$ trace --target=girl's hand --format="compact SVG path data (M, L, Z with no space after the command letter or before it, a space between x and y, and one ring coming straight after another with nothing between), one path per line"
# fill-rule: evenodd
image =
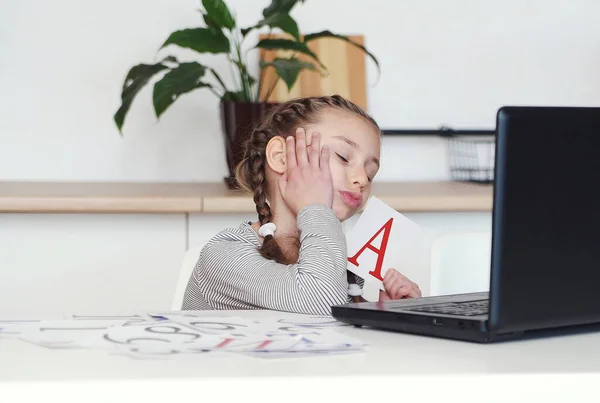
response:
M278 182L280 191L283 199L296 215L305 206L312 203L322 203L332 208L333 196L333 187L329 163L330 152L327 146L320 148L320 136L317 132L312 135L311 144L307 147L306 140L306 134L303 128L298 128L295 136L286 137L286 159L287 169Z
M393 300L407 298L417 298L421 297L421 291L416 283L412 282L406 277L391 267L386 273L383 280L385 291L380 290L379 301Z

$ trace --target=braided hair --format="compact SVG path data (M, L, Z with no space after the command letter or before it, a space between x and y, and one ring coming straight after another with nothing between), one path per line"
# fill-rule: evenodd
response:
M367 113L358 106L338 95L331 96L309 97L291 100L274 106L254 129L249 139L244 146L244 157L236 169L236 178L241 187L252 194L259 220L261 226L272 221L272 215L268 200L266 174L266 147L271 138L278 136L285 138L294 134L298 127L317 122L322 112L328 109L338 110L352 113L364 119L370 123L380 132L379 126ZM298 262L300 243L298 238L280 237L276 240L273 235L266 235L259 251L263 257L285 264L293 264ZM358 278L353 272L347 271L348 284L356 284ZM353 296L353 302L359 302L366 301L360 296ZM285 253L281 245L284 241L289 243Z

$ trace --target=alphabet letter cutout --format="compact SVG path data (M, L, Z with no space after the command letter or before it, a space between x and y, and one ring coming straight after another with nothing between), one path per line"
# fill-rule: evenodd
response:
M418 284L421 289L428 288L429 274L424 265L425 249L424 238L421 229L418 225L373 196L369 201L353 229L347 236L348 252L348 270L363 278L365 282L372 281L377 283L380 289L384 289L383 284L383 278L388 268L394 268Z

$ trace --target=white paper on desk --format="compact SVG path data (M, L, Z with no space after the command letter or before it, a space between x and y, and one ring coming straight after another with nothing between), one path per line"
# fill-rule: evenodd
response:
M288 348L288 351L330 351L344 349L360 349L364 346L363 342L357 339L336 331L331 328L313 326L291 325L283 323L279 321L265 321L260 323L260 333L265 336L273 339L277 339L293 337L299 338L299 342L292 347Z
M365 344L361 341L355 338L333 331L326 331L322 330L317 334L304 335L300 343L292 348L291 351L324 351L347 350L355 350L362 349Z
M37 325L42 320L0 320L0 338L18 338L24 331L36 329Z
M162 321L157 323L140 326L139 325L109 328L103 336L100 347L108 348L129 355L135 355L147 357L172 356L183 354L199 354L217 351L236 352L259 351L287 351L298 343L301 338L288 335L284 337L269 337L259 332L234 333L208 334L180 323ZM217 323L223 323L222 319Z
M313 336L318 336L328 332L333 326L313 325L308 325L288 323L275 320L266 320L256 325L255 330L268 337L279 338L289 336L302 336L306 337Z
M424 237L420 226L381 201L373 195L347 238L348 252L348 270L356 274L367 281L372 281L377 283L380 289L384 289L382 281L388 269L393 268L419 285L423 276L423 262L425 250Z
M249 354L259 356L291 357L298 356L322 355L330 353L346 353L360 351L364 345L361 341L339 334L331 332L324 332L307 335L298 335L280 334L273 337L264 337L260 334L250 334L245 338L230 339L225 336L208 335L183 344L160 344L118 345L113 351L135 358L145 359L204 355L208 353L213 357L215 352L221 352Z
M251 351L246 354L257 357L282 358L318 356L328 355L353 353L362 351L365 344L360 340L329 330L320 330L310 334L302 335L301 340L294 346L284 351Z
M144 314L130 315L87 315L73 314L66 317L67 320L82 321L104 321L108 322L113 321L116 323L120 323L133 324L140 323L146 321L150 321L159 320L154 318L149 315Z
M10 324L13 333L18 334L18 339L51 348L97 348L135 358L152 359L187 356L215 355L214 352L243 354L255 352L263 354L281 354L297 352L320 354L327 351L359 350L363 346L362 342L334 332L329 328L336 324L332 318L301 316L292 319L277 316L260 320L251 320L238 317L183 316L175 314L165 314L168 318L136 317L80 316L67 320L36 321L32 322L4 321L6 330Z
M183 324L205 334L226 335L233 337L245 337L258 334L265 335L270 337L274 335L286 335L307 334L315 333L315 329L323 329L348 325L338 321L331 317L300 315L296 317L270 317L259 320L251 320L235 317L221 317L199 316L195 315L191 316L184 315L164 313L160 314L173 322Z
M165 314L161 315L173 322L182 324L194 329L201 334L224 335L235 337L244 337L250 333L256 333L257 323L258 322L237 317L230 317L192 316L173 314Z
M261 320L252 320L236 317L230 317L192 316L164 313L161 315L170 320L170 321L184 325L194 329L201 334L226 336L234 338L247 338L250 336L256 337L257 335L270 337L279 336L294 336L298 334L307 334L314 333L315 329L319 329L332 326L338 323L334 318L314 317L309 316L290 319L288 318L264 318Z
M41 321L21 332L18 339L42 346L52 348L89 348L94 346L94 340L100 338L103 333L112 327L120 327L127 321L103 320L88 320L84 321L68 320L61 320L57 321Z
M191 327L201 334L218 336L228 344L218 347L230 351L251 351L255 350L268 351L281 351L292 348L302 339L301 335L312 334L319 334L311 327L299 327L284 323L280 323L274 319L270 319L259 321L251 321L246 319L233 317L182 317L167 314L163 315L174 322ZM215 350L215 347L207 347Z
M99 337L94 340L93 344L97 347L108 349L123 347L158 346L161 351L166 349L173 348L189 343L203 336L199 334L187 326L176 323L166 320L160 320L154 321L153 320L111 327L104 330Z
M115 346L114 350L129 355L136 355L148 357L157 356L203 355L208 354L214 357L215 353L244 353L253 351L267 353L289 351L300 342L301 337L271 338L260 337L258 336L250 336L245 339L233 339L222 336L213 336L207 337L185 344L174 344L170 345L166 344L125 345Z

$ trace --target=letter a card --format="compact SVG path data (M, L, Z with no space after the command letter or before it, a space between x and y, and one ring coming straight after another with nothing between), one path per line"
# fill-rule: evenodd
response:
M424 296L429 287L429 271L426 266L427 262L423 230L414 222L398 212L377 198L372 196L350 234L347 235L348 253L348 270L363 278L367 282L376 282L383 291L383 279L387 270L392 267L418 285Z

